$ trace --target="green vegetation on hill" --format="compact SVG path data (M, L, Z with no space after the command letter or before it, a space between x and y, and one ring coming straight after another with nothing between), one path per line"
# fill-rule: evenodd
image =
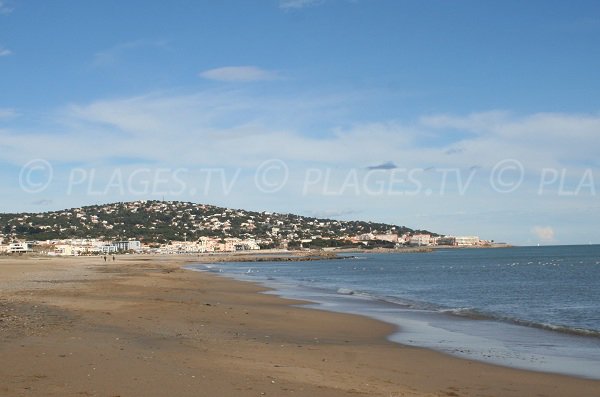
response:
M58 211L42 213L0 214L0 230L5 240L20 239L41 241L74 238L95 238L108 240L125 239L137 239L148 243L155 242L160 243L169 241L196 240L203 236L218 238L253 238L261 241L264 246L276 246L282 239L298 245L301 240L313 239L315 246L339 246L349 237L367 233L380 234L430 233L426 231L415 230L402 226L360 221L342 221L285 214L230 209L209 205L172 201L137 201L132 202L97 205Z

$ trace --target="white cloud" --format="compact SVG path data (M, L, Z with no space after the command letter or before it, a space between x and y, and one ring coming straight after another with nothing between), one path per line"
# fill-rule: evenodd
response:
M354 216L361 213L361 210L349 209L341 210L336 209L332 210L328 210L308 211L307 212L310 216L318 218L337 218L346 217L351 215Z
M521 117L491 112L462 116L448 115L423 117L415 123L392 121L361 123L340 127L328 123L331 115L361 105L345 102L344 95L286 98L246 95L237 91L206 91L182 96L157 94L71 105L57 114L55 130L68 137L74 150L56 150L57 159L74 160L106 157L106 152L94 150L87 142L98 137L118 137L124 152L113 155L134 156L170 163L215 164L247 164L267 158L280 158L286 161L342 165L363 168L381 163L381 159L392 162L399 168L430 167L471 169L477 164L477 172L488 172L500 161L507 158L519 159L527 173L536 173L545 168L566 168L578 170L597 163L598 144L597 135L600 130L600 115L537 114ZM56 145L56 133L39 131L37 142L41 142L39 148ZM13 151L11 157L36 150L35 144ZM458 127L475 133L453 139L453 132ZM12 109L3 109L0 113L4 118L16 115ZM14 144L20 146L19 131L14 131ZM13 136L0 136L7 145ZM49 122L42 127L47 131Z
M1 46L0 47L0 57L2 57L7 56L12 54L12 51Z
M464 116L442 115L425 117L420 120L421 125L438 133L440 137L451 136L457 132L468 132L469 134L458 139L446 149L459 151L460 156L447 156L459 160L469 159L473 164L492 165L505 158L513 158L522 162L528 169L538 171L545 168L554 168L569 167L575 164L596 164L596 154L600 148L600 143L597 138L600 131L600 115L592 114L539 113L518 117L513 116L506 112L483 112Z
M137 40L119 43L110 48L94 53L93 66L100 67L113 66L123 60L123 59L129 52L137 50L153 48L158 49L162 49L167 47L167 41L163 40L147 40L143 39L141 40Z
M555 242L555 233L553 228L549 226L535 226L531 229L533 234L538 240L539 241L545 243L550 243Z
M565 222L551 218L562 211L591 206L598 199L585 184L577 196L561 196L558 191L562 181L544 187L544 196L537 194L540 184L540 170L549 166L575 173L578 178L564 185L573 191L583 174L581 170L592 167L596 189L600 189L597 155L599 148L600 115L544 113L516 117L508 113L489 112L466 115L432 115L412 121L387 120L340 125L331 119L342 120L362 103L344 94L291 97L262 95L254 96L239 90L221 88L189 94L153 94L69 105L42 122L37 129L9 128L0 129L3 162L21 165L32 159L43 158L54 164L78 164L82 167L120 167L114 159L135 159L155 167L200 169L207 167L241 169L250 176L244 182L248 186L253 183L252 172L267 159L281 159L289 166L291 184L296 190L296 196L253 199L251 186L223 199L239 201L230 205L245 206L246 200L257 208L270 209L271 203L289 211L321 211L325 208L351 208L364 211L362 217L375 220L373 211L380 211L382 220L394 216L400 223L413 212L431 214L434 207L442 214L422 220L414 219L415 226L453 233L459 218L444 218L444 213L464 211L461 219L475 219L462 233L486 234L475 229L479 212L499 211L477 227L489 227L489 238L500 238L499 232L492 230L498 222L505 224L505 240L512 241L511 222L521 231L520 241L540 236L535 242L552 242L554 229L543 226L531 229L542 218L565 231ZM394 183L411 191L416 187L403 170L415 168L429 169L414 175L423 183L423 189L431 188L431 195L356 195L353 188L345 190L345 195L332 194L319 196L324 190L321 184L314 184L302 197L302 187L309 169L322 170L322 182L331 183L327 190L335 192L350 170L355 170L359 178L370 173L372 182L394 178ZM522 161L526 173L538 177L532 181L525 179L520 189L510 194L501 194L490 189L490 173L496 163L506 157ZM461 185L468 184L470 172L477 174L464 194L456 194L456 173L447 173L445 182L438 181L443 169L462 171ZM392 170L367 170L369 166L381 164L383 159L398 167ZM1 109L0 119L17 115L13 109ZM189 198L198 201L215 201L214 197ZM377 200L376 208L365 209L370 200ZM457 130L473 131L468 134L456 134ZM444 154L456 148L453 155ZM597 207L590 213L597 215ZM520 209L517 216L512 209Z
M323 2L323 0L280 0L279 7L282 9L289 10L294 9L298 9L319 4Z
M17 116L18 114L14 109L8 108L0 108L0 120L12 118Z
M229 66L227 67L216 68L204 71L199 74L203 78L211 80L230 82L247 82L271 80L278 79L279 77L277 73L273 71L269 71L255 66Z
M8 5L5 1L0 0L0 14L8 14L12 12L13 10L13 8Z
M0 108L0 119L3 118L10 118L16 116L17 114L15 110L10 108Z
M491 111L487 112L472 113L466 116L461 116L445 114L433 115L425 116L420 119L421 124L433 128L441 128L458 129L480 134L486 132L493 131L494 126L504 122L509 118L509 113L501 111Z

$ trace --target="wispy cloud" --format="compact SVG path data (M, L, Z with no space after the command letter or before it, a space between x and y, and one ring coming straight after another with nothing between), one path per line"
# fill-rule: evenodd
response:
M8 14L12 12L13 11L13 7L11 6L5 1L0 0L0 14Z
M326 124L329 115L358 104L345 102L343 94L338 99L321 96L291 98L247 95L235 90L209 90L187 95L154 94L74 105L65 108L56 118L61 123L55 129L68 137L74 150L42 150L57 144L55 133L40 132L35 145L21 145L20 132L0 134L3 144L20 146L6 156L35 156L35 150L56 154L56 159L81 160L102 158L103 152L94 150L88 141L96 136L120 136L123 150L114 147L113 156L126 155L178 164L184 163L223 164L238 165L262 159L277 158L287 161L315 162L356 167L356 159L371 165L370 169L393 169L398 166L391 160L402 159L403 167L456 167L467 169L475 164L488 171L501 159L513 158L523 162L527 170L539 171L549 167L570 167L574 164L597 164L597 133L600 129L600 116L571 114L543 113L520 117L509 116L489 117L489 113L467 115L431 116L415 121L383 121L375 123L358 123L342 127L332 123ZM472 130L473 134L452 139L447 136L456 128ZM0 116L6 118L17 115L13 109L1 109ZM311 120L321 125L318 138L314 134ZM197 156L198 142L202 142L203 156ZM47 131L50 123L46 122L39 130ZM436 141L437 136L445 138L443 145ZM165 139L165 131L169 132L170 139ZM391 159L382 163L381 158Z
M153 168L220 169L239 169L251 178L240 178L237 182L254 181L253 172L268 159L279 159L288 165L290 173L288 196L268 196L273 204L286 211L322 211L326 209L365 208L365 194L385 188L386 192L412 192L416 194L371 196L379 199L377 208L365 209L366 216L375 220L378 210L382 220L398 215L396 221L408 224L422 222L414 217L421 212L431 215L431 208L440 208L439 212L469 208L471 213L497 207L506 213L529 199L543 188L544 196L535 207L526 210L551 215L566 210L564 197L560 195L562 180L550 185L548 175L541 179L547 169L557 170L556 178L562 178L562 170L566 170L565 187L575 189L590 168L594 173L594 181L583 179L582 193L589 193L591 182L597 187L599 115L547 113L514 116L490 117L490 112L464 115L432 115L414 120L385 120L370 123L358 122L341 126L327 117L341 109L348 111L361 105L342 96L305 95L300 98L275 95L251 95L236 87L232 89L212 89L184 95L159 93L69 105L41 123L37 129L30 125L25 129L13 126L0 128L1 161L20 166L33 159L43 158L57 167L96 167L99 163L109 169L130 166L114 159L132 158ZM523 165L524 178L512 201L490 187L492 172L503 159L515 159ZM519 228L520 240L538 238L535 242L558 240L553 228L542 226L532 229L539 217L525 214ZM241 185L236 194L224 198L231 205L269 208L270 204L252 190ZM502 214L486 223L465 224L466 214L460 222L466 234L510 218ZM431 218L428 228L440 230L456 226L455 221ZM575 209L598 200L582 194L569 203ZM365 167L356 168L358 163L389 171L372 173ZM209 193L202 197L180 197L198 200L220 200ZM0 117L7 118L17 114L13 109L2 109ZM448 139L457 128L474 132ZM353 215L342 211L319 214L331 217ZM111 177L98 174L97 182L107 184ZM490 238L501 238L493 226L489 226ZM511 175L508 171L500 174L502 184ZM446 155L453 148L461 148L455 155ZM413 215L402 208L416 208ZM105 145L117 139L120 145ZM558 225L560 220L543 218ZM321 134L313 133L317 123ZM401 218L412 215L414 220Z
M12 118L17 116L18 114L14 109L8 108L0 108L0 120Z
M487 112L483 112L473 113L466 116L462 116L445 114L441 114L422 117L420 120L421 124L433 128L440 128L462 130L475 133L482 133L487 131L510 118L510 113L503 111L489 111Z
M320 4L324 2L324 0L280 0L279 6L281 9L288 10L299 9Z
M533 234L538 240L539 241L545 243L550 243L555 242L555 232L553 228L549 226L535 226L531 229Z
M8 56L12 54L12 51L1 46L0 47L0 57L3 57Z
M307 215L317 218L338 218L347 216L359 214L364 211L352 209L346 209L344 210L327 210L311 211L307 211Z
M119 43L107 49L98 52L94 54L93 65L97 67L113 66L119 63L130 52L136 50L154 48L166 48L168 42L164 40L146 40L136 40Z
M459 154L463 152L463 149L455 147L453 147L448 149L443 152L447 155L454 155Z
M248 82L272 80L278 79L279 77L278 73L260 68L255 66L228 66L208 70L201 72L200 77L211 80L230 82Z
M53 202L53 200L49 199L39 199L41 200L36 200L30 203L33 205L36 206L48 206L52 204Z
M461 162L468 159L473 164L485 165L503 158L514 158L526 162L530 168L538 170L549 167L561 167L576 163L595 162L593 153L598 150L597 131L600 131L600 116L587 114L538 113L520 117L516 117L507 112L492 111L465 115L437 115L420 118L420 125L430 133L448 136L454 131L468 131L469 135L460 137L446 148L446 153L453 153L457 147L460 151L460 156L446 156L447 160Z

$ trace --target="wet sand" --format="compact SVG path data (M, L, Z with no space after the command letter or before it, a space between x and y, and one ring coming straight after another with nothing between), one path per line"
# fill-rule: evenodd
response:
M129 256L105 263L101 258L0 258L0 396L358 396L599 396L600 381L511 369L451 357L431 351L391 343L385 338L394 330L390 325L358 316L319 311L291 306L299 303L260 293L261 287L208 274L180 269L188 262L198 262L198 257L137 257Z

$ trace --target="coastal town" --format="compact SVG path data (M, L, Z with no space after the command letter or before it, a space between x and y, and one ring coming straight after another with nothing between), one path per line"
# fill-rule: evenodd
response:
M192 254L226 252L252 251L262 249L258 241L253 239L244 240L236 238L219 239L206 237L202 237L195 241L174 241L167 244L145 244L138 240L106 241L95 239L73 239L38 241L17 241L0 245L0 254L12 254L37 253L52 256L110 255L119 253L152 254ZM377 235L367 234L365 235L349 237L348 241L354 244L355 248L367 248L372 243L390 242L394 243L394 249L401 249L405 247L471 247L490 246L490 242L481 240L476 236L451 236L435 237L425 234L399 236L391 234ZM289 250L285 244L290 242L284 241L280 249ZM302 240L302 244L310 244L313 240ZM335 248L321 248L325 250L335 250Z
M36 214L0 214L0 254L20 254L33 253L54 256L108 255L129 253L144 254L192 254L245 251L255 251L263 249L298 250L381 249L397 250L409 247L475 247L490 246L494 241L483 240L476 236L448 236L401 226L370 222L330 220L294 215L229 209L209 205L177 202L151 201L136 201L78 208L61 211Z

